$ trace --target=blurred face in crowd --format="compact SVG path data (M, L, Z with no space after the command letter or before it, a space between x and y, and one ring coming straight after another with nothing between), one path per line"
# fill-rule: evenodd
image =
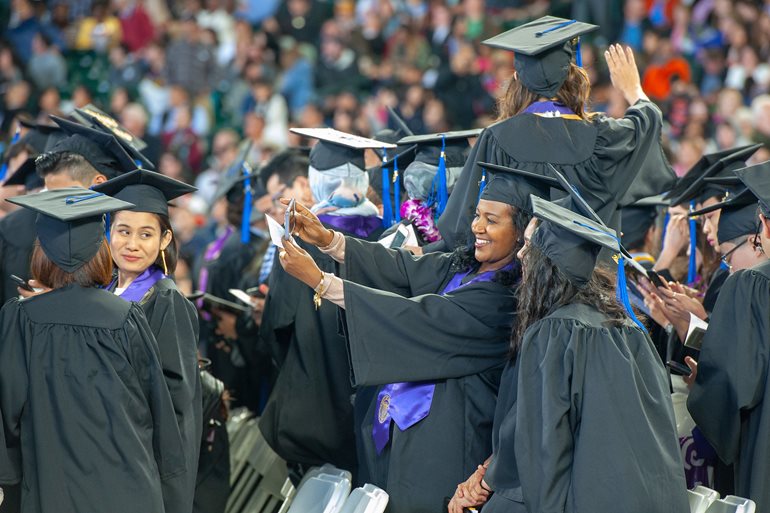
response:
M481 199L478 203L474 219L471 226L475 239L474 246L476 260L487 266L495 269L503 266L513 260L515 255L514 251L517 240L516 230L513 221L513 207L505 203Z
M718 239L717 229L720 216L720 209L701 215L702 226L702 230L707 239L708 244L717 252L719 252L721 248ZM698 208L706 208L719 202L719 197L713 197L706 200L701 204L698 205Z
M157 215L144 212L121 211L114 214L114 218L111 229L110 248L113 259L120 272L132 276L137 276L152 265L158 257L161 250L166 248L172 240L172 233L168 230L163 233Z
M278 174L271 175L266 184L267 191L272 201L268 213L276 219L283 219L285 207L278 199L282 198L294 199L308 207L312 206L315 202L308 178L304 176L297 176L290 185L280 182L280 178Z
M212 147L212 154L216 160L215 166L220 170L224 170L230 167L237 157L238 153L238 141L236 135L228 132L220 132L215 136Z
M529 249L531 237L532 237L538 225L538 218L532 218L528 224L524 232L523 239L523 243L520 249L517 253L516 257L523 265L525 261L524 257Z

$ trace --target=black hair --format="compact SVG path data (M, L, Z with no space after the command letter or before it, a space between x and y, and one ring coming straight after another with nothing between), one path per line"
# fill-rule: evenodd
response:
M289 187L293 185L297 177L308 177L309 159L298 151L289 149L276 154L263 168L261 174L265 180L264 186L268 180L272 175L277 175L279 182Z
M458 246L452 253L452 260L451 271L456 273L469 271L476 272L479 268L481 264L475 257L475 236L470 230L466 235L466 243ZM517 240L513 250L514 255L518 251L523 243L523 234L531 218L531 214L513 206L511 211L513 226ZM508 287L513 287L520 281L521 273L520 265L517 262L511 270L501 270L496 273L494 277L494 281Z
M91 184L92 180L101 173L90 164L86 158L79 154L68 152L50 152L44 153L38 156L35 161L36 169L39 175L44 178L50 175L62 173L66 173L71 179L82 184Z
M624 308L615 298L615 276L608 271L599 267L595 269L592 277L586 284L579 286L572 282L539 247L530 244L523 257L522 281L518 289L518 301L517 324L511 336L510 358L515 359L521 347L524 335L528 328L559 308L569 304L580 303L592 306L607 316L610 325L619 326L628 318Z

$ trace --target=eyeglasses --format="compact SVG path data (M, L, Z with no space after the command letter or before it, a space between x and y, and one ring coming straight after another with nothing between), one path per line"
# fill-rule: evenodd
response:
M739 243L733 248L723 255L720 260L729 270L732 270L732 266L728 261L732 254L738 250L741 246L745 245L749 240L745 239Z
M753 248L762 252L765 252L762 246L761 237L761 232L763 221L760 220L757 224L756 233L755 231L753 242Z

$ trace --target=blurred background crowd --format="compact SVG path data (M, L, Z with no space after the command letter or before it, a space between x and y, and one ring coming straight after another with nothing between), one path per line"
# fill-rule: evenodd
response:
M163 173L196 185L200 190L175 213L177 232L190 255L202 249L226 216L212 205L218 179L248 149L247 161L255 168L284 148L299 144L288 128L328 126L367 137L388 126L387 106L395 109L415 134L488 126L496 120L496 101L513 73L512 53L480 45L485 38L548 13L598 24L601 28L582 44L583 64L592 81L592 109L620 117L627 105L613 92L602 56L607 43L619 41L635 48L645 90L662 108L666 125L664 136L671 164L682 175L704 154L750 142L766 143L754 158L758 162L770 158L770 1L750 0L532 0L12 0L0 8L0 99L0 139L6 147L14 136L15 119L22 114L45 124L50 114L63 116L90 103L102 108L149 145L144 153Z

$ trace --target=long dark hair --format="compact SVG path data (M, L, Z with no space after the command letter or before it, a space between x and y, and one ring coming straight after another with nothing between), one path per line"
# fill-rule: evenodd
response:
M456 273L469 271L476 272L479 268L481 264L475 257L475 249L474 245L475 237L469 226L469 230L466 236L466 243L459 246L452 252L452 262L451 271ZM523 234L531 218L531 214L516 207L511 207L512 222L515 234L516 243L513 249L514 254L518 252L523 242ZM520 264L516 263L511 270L501 270L496 273L494 277L494 281L508 287L512 287L518 283L521 276Z
M563 306L574 303L582 303L593 307L606 315L611 325L622 325L627 318L624 307L615 299L615 276L604 269L597 267L588 283L578 286L571 282L563 272L536 246L530 245L523 258L523 271L522 282L518 290L518 304L517 323L511 338L511 358L515 359L520 349L524 334L531 325Z
M176 236L175 236L168 216L160 214L155 214L159 221L161 238L162 238L166 231L170 231L172 238L165 250L165 260L168 275L172 275L175 271L178 260L178 248ZM163 258L159 252L154 264L161 269L164 269L163 262Z

